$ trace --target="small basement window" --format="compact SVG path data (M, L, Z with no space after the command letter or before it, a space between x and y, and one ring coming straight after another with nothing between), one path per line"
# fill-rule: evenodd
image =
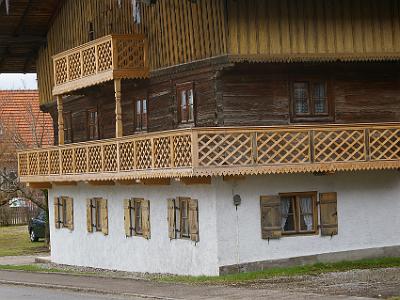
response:
M87 200L87 231L90 232L96 231L99 232L103 232L106 236L108 233L108 209L107 200L102 198L92 198Z
M134 236L141 236L147 239L150 239L150 201L143 199L134 198L132 199L126 199L124 206L124 213L125 233L127 237Z
M55 197L54 208L55 226L57 229L62 228L68 228L72 230L73 230L73 199L69 197Z

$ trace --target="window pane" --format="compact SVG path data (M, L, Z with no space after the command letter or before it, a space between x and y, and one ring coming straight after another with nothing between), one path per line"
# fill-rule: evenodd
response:
M188 212L188 203L185 199L184 201L181 201L181 232L183 237L189 237L189 231Z
M144 98L142 106L143 105L142 122L142 128L145 129L147 128L147 100L145 99Z
M295 230L294 211L292 197L282 197L281 200L281 209L282 221L281 225L283 231L293 231Z
M325 84L321 83L318 83L313 85L313 95L315 110L316 113L326 113L327 111L327 104L326 89Z
M135 213L136 211L135 220L136 220L135 227L137 235L142 233L142 223L141 214L142 216L141 209L141 205L140 201L136 201L138 202L135 202Z
M142 101L138 100L136 102L136 128L137 130L141 130L142 126L141 113L142 111L141 102Z
M181 120L182 122L186 122L187 120L187 102L186 91L184 90L182 91L181 92Z
M309 112L308 103L308 83L306 82L295 82L293 85L293 96L295 113L307 113Z
M193 121L194 119L194 111L193 109L194 105L194 101L193 90L191 89L187 91L188 103L188 121Z
M313 207L312 198L309 196L299 197L300 204L299 202L300 208L300 229L304 231L310 231L314 230L313 213Z

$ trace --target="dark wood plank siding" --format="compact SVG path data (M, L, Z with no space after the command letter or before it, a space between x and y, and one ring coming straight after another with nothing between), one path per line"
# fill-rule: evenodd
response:
M318 78L325 78L330 82L329 93L335 107L334 122L339 123L370 122L381 122L400 121L400 69L398 63L377 63L361 64L326 64L322 65L308 64L266 64L262 65L250 64L244 64L225 72L222 76L224 126L255 125L277 125L290 123L290 94L289 83L291 77L312 76Z

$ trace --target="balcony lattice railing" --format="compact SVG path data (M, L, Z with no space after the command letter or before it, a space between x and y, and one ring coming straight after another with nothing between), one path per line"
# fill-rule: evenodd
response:
M103 82L115 79L130 78L140 78L147 77L148 73L147 50L147 42L143 35L135 34L137 35L111 35L100 38L75 48L63 52L53 56L54 78L54 82L53 95L59 95Z
M387 169L400 168L400 124L396 123L378 124L331 125L321 126L259 127L225 128L199 128L179 130L160 133L153 133L116 139L88 142L19 152L18 156L20 177L23 182L98 180L118 180L165 177L207 176L309 172L321 172L341 170Z

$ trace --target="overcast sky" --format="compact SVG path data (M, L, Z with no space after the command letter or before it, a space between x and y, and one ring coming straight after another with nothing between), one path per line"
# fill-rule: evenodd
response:
M3 73L1 74L0 75L0 90L7 90L28 89L37 89L37 87L36 74L7 74Z

